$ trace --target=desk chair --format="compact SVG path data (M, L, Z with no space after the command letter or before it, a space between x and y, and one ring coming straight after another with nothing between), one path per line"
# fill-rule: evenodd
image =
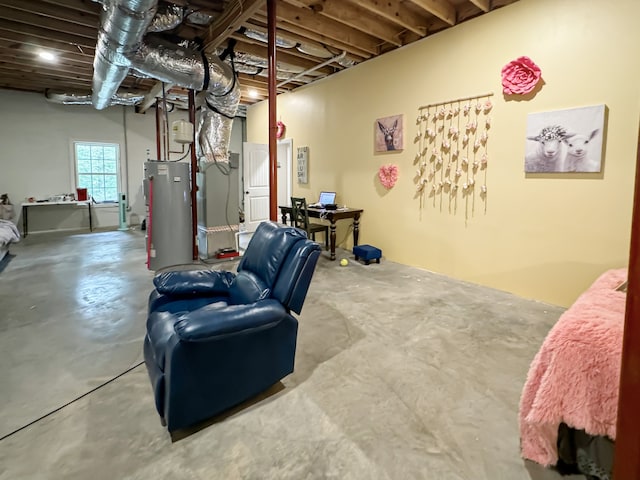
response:
M323 224L314 223L310 222L307 209L306 198L291 197L293 225L296 227L306 231L308 236L315 242L315 233L320 232L324 232L325 248L328 249L329 245L328 226Z

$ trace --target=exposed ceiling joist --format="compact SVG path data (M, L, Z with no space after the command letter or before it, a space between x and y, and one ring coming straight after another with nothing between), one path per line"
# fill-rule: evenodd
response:
M311 68L318 64L316 62L299 57L284 51L278 50L277 57L277 61L280 63L286 63L306 70ZM250 43L240 40L236 44L236 50L266 59L267 57L267 46L263 44ZM328 67L325 67L319 71L324 74L330 74L335 72Z
M211 52L224 43L229 36L235 31L257 11L263 6L265 0L245 0L242 2L233 2L229 3L216 22L209 27L204 43L206 51Z
M370 11L359 6L342 0L323 0L321 3L316 0L304 0L300 2L305 4L310 8L313 13L321 15L334 20L350 28L354 28L364 33L381 39L396 46L402 46L400 35L402 30L392 24L381 21L380 17L376 18Z
M93 15L99 14L100 9L100 5L92 0L29 0L29 1L24 3L33 3L37 1L37 3L44 3L71 9L80 12L88 14Z
M51 4L43 3L39 9L39 14L50 18L59 20L73 24L89 27L95 30L99 24L99 16L94 14L89 14ZM29 12L32 7L24 0L0 0L0 6Z
M41 38L21 33L8 30L3 30L1 25L2 21L0 19L0 39L11 42L17 47L24 49L25 45L30 50L44 48L77 55L77 54L86 56L90 58L92 63L95 50L95 44L93 48L85 47L81 47L67 43L51 39L47 41Z
M279 21L283 21L298 25L302 24L308 30L320 33L322 36L336 40L345 44L354 46L358 49L367 52L371 55L376 55L379 51L380 40L372 36L357 30L349 29L343 24L334 20L316 14L310 10L297 8L285 3L280 3L277 8L276 15Z
M471 2L483 11L485 12L489 12L491 8L491 0L470 0Z
M281 27L277 35L278 38L296 44L308 47L312 47L318 50L324 50L326 56L321 58L327 58L338 54L341 52L336 48L329 48L325 45L319 42L310 39L309 37L296 34L286 31L285 32ZM267 35L267 29L262 25L247 22L243 26L250 30L253 30L262 33L263 35ZM311 59L311 55L305 54L293 48L284 50L284 51L303 58ZM366 58L351 53L352 57L359 62ZM317 61L317 57L312 60Z
M457 20L456 8L451 3L446 0L410 0L415 4L452 26L456 24Z
M356 4L410 31L423 38L427 33L427 26L425 21L417 16L404 5L403 1L399 0L388 0L384 1L378 0L351 0Z
M97 34L95 27L89 27L49 17L46 22L46 29L75 35L87 39L95 45ZM0 9L0 19L3 19L27 26L38 28L42 28L43 18L42 16L16 9L4 7Z
M336 55L342 51L346 51L350 54L363 59L368 59L375 55L370 52L366 51L351 44L331 38L316 30L308 29L296 23L293 23L280 19L278 26L279 31L283 31L303 37L308 38L318 43L334 49ZM266 23L266 15L261 12L254 16L254 19Z
M58 73L63 73L75 78L80 76L91 79L92 75L92 70L91 66L63 63L64 62L59 62L55 65L47 64L42 64L35 72L40 72L53 74ZM27 57L17 58L19 57L7 57L0 52L0 66L7 66L9 61L12 68L16 66L19 71L27 71L28 67L33 67L33 62L31 58Z
M291 91L316 79L325 77L460 23L513 3L518 0L275 0L277 4L276 37L296 46L291 48L278 47L279 82L290 82L276 92ZM44 93L48 89L62 90L71 94L91 92L93 65L103 0L0 0L0 88ZM253 55L266 59L266 0L165 0L183 7L192 14L176 27L162 33L170 41L177 39L202 41L210 54L224 47L230 38L235 41L242 104L251 104L267 97L267 69L253 66ZM148 95L143 109L154 103L162 85L157 80L139 77L131 71L120 85L122 90L134 90ZM52 63L47 63L40 55L44 49L58 56ZM241 27L254 30L260 37L250 38L237 30ZM345 59L325 65L325 61L347 51ZM254 90L259 94L255 98L249 90ZM299 73L305 72L301 78L295 78ZM308 72L320 66L318 71Z
M72 45L78 45L84 48L95 48L96 42L95 38L92 40L88 38L63 32L57 31L55 29L45 28L22 24L0 18L0 30L16 33L20 35L36 37L42 39L41 44L43 48L47 47L48 41L54 33L57 41Z

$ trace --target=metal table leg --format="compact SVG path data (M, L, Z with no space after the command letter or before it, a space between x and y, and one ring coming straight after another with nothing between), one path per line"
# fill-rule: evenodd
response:
M26 237L28 234L28 221L27 217L28 207L23 205L22 209L23 227L23 237L27 238Z

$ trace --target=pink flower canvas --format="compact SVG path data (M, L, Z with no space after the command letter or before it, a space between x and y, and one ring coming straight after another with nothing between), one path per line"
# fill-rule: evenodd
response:
M541 78L541 70L529 57L523 56L510 62L502 68L501 73L502 77L503 93L507 95L523 95L531 92L537 85Z

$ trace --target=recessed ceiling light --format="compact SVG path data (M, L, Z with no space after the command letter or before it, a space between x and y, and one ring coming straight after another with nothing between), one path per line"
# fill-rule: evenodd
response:
M51 62L55 61L57 59L56 55L49 51L44 51L44 50L38 52L38 56L43 60Z
M258 98L259 96L259 94L257 90L253 89L249 89L248 91L248 95L252 98Z

